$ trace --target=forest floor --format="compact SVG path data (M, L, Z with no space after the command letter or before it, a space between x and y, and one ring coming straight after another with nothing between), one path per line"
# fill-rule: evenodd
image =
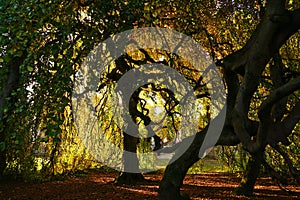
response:
M131 199L132 200L158 199L157 195L158 185L163 175L157 174L144 174L147 181L139 183L134 186L118 186L112 183L117 174L113 173L90 172L90 173L82 175L82 177L68 177L63 180L39 183L31 183L12 181L0 181L0 199L80 199L127 200ZM260 178L255 187L254 196L250 198L248 197L233 195L232 190L237 187L240 180L237 175L225 173L203 173L195 175L187 175L184 181L183 192L188 194L193 200L208 199L288 199L300 199L300 186L285 186L286 191L282 190L273 182L271 178Z

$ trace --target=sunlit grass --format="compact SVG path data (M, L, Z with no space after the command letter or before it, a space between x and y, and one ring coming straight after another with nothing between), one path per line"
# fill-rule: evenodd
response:
M209 159L203 158L205 159L202 159L197 162L189 169L187 174L198 174L204 172L228 172L228 167L224 165L224 164L215 159Z

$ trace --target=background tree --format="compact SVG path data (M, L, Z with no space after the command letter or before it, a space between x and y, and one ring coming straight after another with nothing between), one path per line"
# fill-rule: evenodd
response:
M78 141L73 126L71 115L71 94L73 85L74 75L85 56L93 47L95 43L101 41L113 33L133 28L142 13L140 9L144 8L138 3L131 4L115 2L98 3L91 1L70 1L66 2L54 1L49 2L43 1L1 1L1 75L1 119L1 175L5 169L12 174L19 174L23 176L34 173L36 165L40 165L38 153L42 147L46 151L43 157L43 167L48 175L61 170L53 168L58 165L66 167L65 162L71 163L85 153L81 152L70 157L68 161L64 160L62 150L74 154L74 147ZM63 139L67 139L71 149L65 147Z

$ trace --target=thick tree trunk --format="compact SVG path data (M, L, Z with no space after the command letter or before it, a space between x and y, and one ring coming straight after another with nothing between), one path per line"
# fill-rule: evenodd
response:
M250 157L248 162L246 172L238 187L234 192L239 195L250 196L254 195L253 194L254 186L260 171L261 166L261 162L260 161L256 156L251 156L253 157Z
M180 200L189 199L188 196L180 194L180 189L183 183L184 178L188 170L193 164L199 160L198 153L204 138L205 133L199 133L192 144L186 152L174 162L167 166L163 179L161 181L159 188L159 199L164 200Z
M137 147L139 140L138 127L132 127L129 125L130 123L125 121L126 125L124 126L130 126L129 130L133 131L130 134L123 131L123 139L124 151L122 156L124 169L122 173L116 178L115 183L118 184L127 184L131 185L144 180L144 178L139 169L139 161L137 155ZM137 109L138 104L139 94L142 88L138 88L130 97L127 93L129 91L123 91L121 94L123 95L124 103L125 103L124 108L128 108L131 119L126 120L132 120L137 125L137 116L141 117L144 121L150 121L147 116L143 115L144 114ZM120 63L119 62L120 66L125 65L127 61L121 60L119 61L125 62L125 64ZM129 105L125 104L129 101ZM145 120L146 117L149 120Z
M118 184L128 184L130 185L135 184L140 181L144 180L143 174L139 173L139 163L138 158L136 153L137 151L137 146L139 141L137 137L132 136L124 132L123 131L124 138L123 142L124 146L123 161L124 168L124 172L120 173L120 175L116 178L115 183Z
M183 183L184 178L189 168L196 162L197 162L204 152L199 152L207 132L208 126L203 130L199 133L197 133L193 141L189 147L179 158L175 156L171 159L177 159L166 167L164 176L160 184L159 189L159 199L164 200L176 200L189 199L187 195L180 194L180 189ZM216 145L235 145L240 142L232 132L232 127L224 127L221 135ZM181 145L186 145L183 143L187 142L191 138L186 138ZM207 148L212 147L208 145ZM213 147L216 144L212 144Z

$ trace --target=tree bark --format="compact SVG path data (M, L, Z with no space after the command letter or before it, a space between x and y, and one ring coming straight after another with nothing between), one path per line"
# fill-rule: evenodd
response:
M183 180L188 170L193 164L199 160L198 154L205 135L207 129L206 129L200 133L197 134L195 140L185 153L175 161L166 167L165 173L163 178L161 181L159 188L159 199L164 200L178 200L189 199L189 198L180 194L180 189L183 183Z
M163 179L161 181L159 188L159 199L164 200L178 200L189 199L187 195L180 193L180 189L183 183L184 178L189 168L196 162L200 159L204 152L199 152L207 132L208 126L202 131L197 133L193 141L189 147L186 152L184 152L178 159L176 156L176 151L174 157L171 159L176 159L175 161L168 165L165 171ZM224 127L220 137L216 144L217 145L236 145L240 142L232 131L234 129L231 127ZM186 145L183 143L187 142L191 138L187 138L183 140L181 145ZM207 146L208 148L212 146ZM214 146L214 144L211 145Z
M131 135L125 132L123 132L124 139L123 137L124 150L122 158L123 159L124 171L116 178L115 183L120 184L127 184L131 185L144 180L144 178L139 169L139 161L137 155L137 146L139 142L138 128L136 127L130 127L129 130L132 130ZM137 116L147 118L143 120L145 121L149 121L149 117L145 116L137 109L138 101L138 96L141 90L140 88L133 93L131 97L127 96L124 96L125 101L123 102L129 102L129 107L128 109L132 120L137 124ZM129 120L131 119L126 119ZM129 122L124 122L127 123Z
M261 165L261 163L257 156L253 155L255 156L250 157L247 166L246 173L245 173L243 178L238 187L234 192L239 195L250 196L254 195L253 194L254 186L260 171Z
M138 158L136 153L137 151L138 138L136 137L131 136L124 132L123 135L124 135L124 139L123 143L124 145L123 162L124 168L124 172L120 173L120 175L116 178L115 183L118 184L127 184L131 185L135 184L140 181L144 180L143 174L139 173L139 163Z

